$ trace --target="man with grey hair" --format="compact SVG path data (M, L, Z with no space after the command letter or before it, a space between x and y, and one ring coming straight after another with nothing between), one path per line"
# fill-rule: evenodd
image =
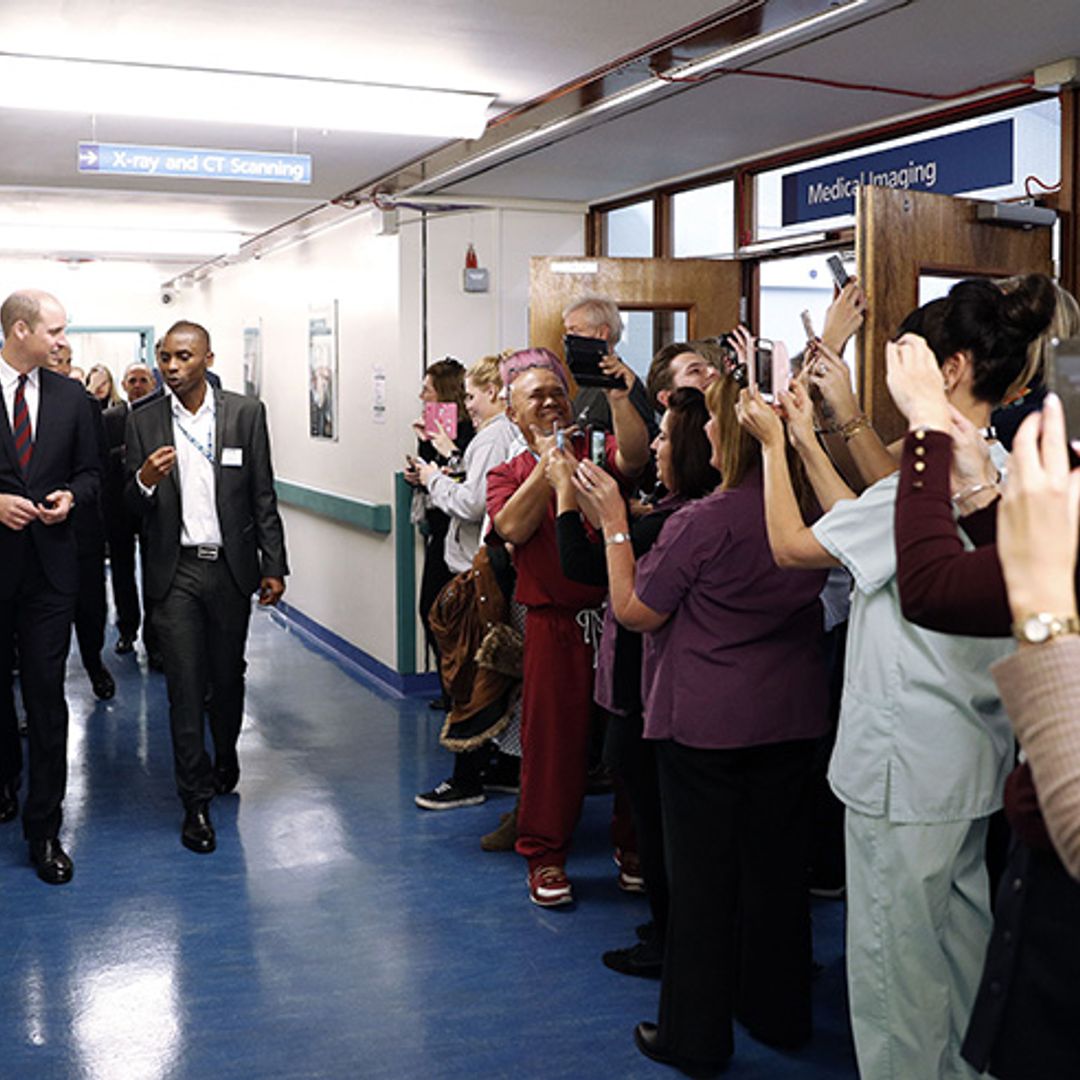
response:
M0 357L0 549L0 707L6 712L12 697L12 646L18 637L21 685L28 726L29 783L22 817L31 860L43 882L60 885L71 880L74 866L60 844L61 806L66 787L68 714L64 691L64 675L78 588L78 555L71 514L76 505L93 505L99 482L98 450L84 387L46 367L66 346L66 311L56 298L37 289L12 293L0 308L4 342ZM23 753L9 717L0 717L0 822L16 816Z
M563 310L563 323L566 334L603 340L609 345L610 354L614 354L622 335L622 318L616 302L612 298L596 295L587 295L576 300ZM612 418L604 390L597 387L582 387L573 400L573 415L593 427L612 431ZM641 381L635 379L629 399L646 424L650 439L655 438L658 431L655 416Z

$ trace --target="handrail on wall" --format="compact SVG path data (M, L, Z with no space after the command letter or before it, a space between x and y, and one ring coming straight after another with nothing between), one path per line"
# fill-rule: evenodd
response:
M297 507L341 523L384 535L393 532L393 517L396 509L398 525L395 538L397 671L400 675L416 674L416 637L415 628L416 614L415 531L410 520L412 489L399 471L395 476L394 505L373 503L341 495L282 479L274 480L279 500L284 504Z
M284 504L300 508L341 523L381 534L389 534L392 530L392 507L388 504L379 504L342 495L287 480L276 479L275 486L279 500Z

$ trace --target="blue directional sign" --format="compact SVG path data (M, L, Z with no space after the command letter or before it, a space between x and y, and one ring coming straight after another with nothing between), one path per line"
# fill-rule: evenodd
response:
M295 154L282 154L216 149L170 147L81 142L78 146L78 172L83 173L117 174L150 177L180 178L200 180L225 180L261 183L311 184L311 155Z
M970 129L787 174L782 179L782 223L786 225L854 213L856 191L864 184L948 194L957 194L1012 183L1014 163L1014 120L1008 119Z

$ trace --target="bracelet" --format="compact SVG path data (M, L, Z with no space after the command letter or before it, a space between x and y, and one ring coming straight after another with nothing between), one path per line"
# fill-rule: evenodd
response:
M846 442L850 441L854 436L864 430L870 429L871 425L869 420L866 415L860 413L844 424L839 428L839 432L843 437Z
M970 486L955 494L951 498L953 503L958 506L961 503L979 493L996 488L997 482L982 482Z
M609 546L631 542L631 537L629 533L620 531L612 534L605 539L605 544Z

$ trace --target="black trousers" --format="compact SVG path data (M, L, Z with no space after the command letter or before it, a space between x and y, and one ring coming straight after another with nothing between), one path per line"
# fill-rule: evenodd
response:
M133 639L138 632L141 621L138 588L136 582L136 561L135 557L137 530L127 515L123 514L120 518L106 520L112 592L117 614L117 626L121 636Z
M64 692L64 681L76 596L55 591L45 575L32 546L28 549L23 578L13 596L0 602L0 777L14 781L22 769L22 752L15 724L12 674L14 641L19 638L20 679L28 731L29 783L23 811L24 834L30 841L57 837L62 821L61 805L66 790L68 713Z
M1009 861L998 890L993 932L980 985L963 1048L963 1057L974 1067L1002 1080L1073 1080L1080 1076L1080 1030L1077 1025L1080 978L1080 884L1070 876L1054 851L1032 849L1015 837Z
M604 763L620 777L629 800L639 856L652 920L658 940L664 942L668 916L668 889L665 865L659 782L657 770L655 742L643 739L643 717L639 711L627 716L609 715L607 722L604 749Z
M80 536L79 559L79 586L74 619L76 635L82 665L89 674L95 674L101 666L107 618L107 605L104 562L104 542L100 539L88 543Z
M737 1017L758 1039L775 1045L796 1046L811 1035L811 933L805 873L806 809L814 740L727 750L700 750L663 740L656 746L670 900L659 1013L659 1038L671 1051L696 1062L725 1061L733 1051L733 1017Z
M243 715L245 661L244 657L252 600L239 590L222 556L216 561L199 560L191 549L183 549L169 593L152 607L156 636L164 663L170 707L170 722L178 793L185 807L213 798L212 763L205 746L205 721L208 716L215 758L228 758L235 753Z

